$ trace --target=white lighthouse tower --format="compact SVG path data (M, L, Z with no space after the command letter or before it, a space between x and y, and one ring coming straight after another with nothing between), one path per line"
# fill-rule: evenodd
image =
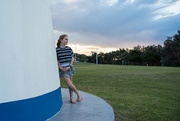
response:
M49 0L0 0L0 121L43 121L53 116L57 112L59 111L62 105L61 90L58 73L58 69L56 57L55 45L53 36L53 32L50 9Z

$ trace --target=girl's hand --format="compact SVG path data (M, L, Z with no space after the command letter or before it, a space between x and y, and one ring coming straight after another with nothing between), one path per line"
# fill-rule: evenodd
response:
M66 68L62 68L62 66L60 69L65 72L66 70Z
M69 67L67 67L66 70L67 71L71 68Z

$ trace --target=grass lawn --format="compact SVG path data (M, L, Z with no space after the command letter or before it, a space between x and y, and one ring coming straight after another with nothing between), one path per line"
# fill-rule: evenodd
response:
M78 90L84 91L95 95L100 97L103 99L113 107L115 115L115 120L117 121L121 120L122 121L133 120L146 121L180 121L180 68L176 67L168 67L134 66L108 65L87 64L80 63L74 66L76 73L74 76L74 84ZM67 87L63 79L61 77L61 87L66 88Z

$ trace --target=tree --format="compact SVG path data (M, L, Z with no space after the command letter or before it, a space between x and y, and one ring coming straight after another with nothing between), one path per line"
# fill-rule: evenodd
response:
M162 64L160 63L162 54L161 52L162 50L162 46L160 45L156 46L154 45L150 45L152 46L148 46L144 48L143 55L143 62L146 64L153 66L159 66Z
M125 65L128 64L129 53L126 51L125 51L121 53L122 64L124 65L125 63Z
M129 54L128 61L132 63L130 64L140 65L142 61L142 56L141 58L142 52L141 51L141 47L142 46L139 45L135 46L133 50L130 50Z
M137 65L141 64L142 60L141 54L140 50L130 50L129 56L128 60L133 64Z
M103 51L102 53L101 51L98 55L98 63L101 64L105 64L104 55Z
M162 51L163 55L161 59L161 63L162 65L171 66L180 66L180 29L177 34L176 34L172 37L167 37L167 40L165 40L163 49Z
M147 64L153 66L165 65L168 66L180 66L180 31L179 29L178 33L171 37L167 37L167 40L165 40L163 48L161 45L154 46L156 45L151 45L146 47L142 47L139 45L135 46L132 50L126 49L121 49L107 53L102 53L102 52L98 54L98 60L100 64L126 64L145 65ZM96 52L91 52L91 56L88 56L89 63L90 62L95 63L96 61ZM80 56L80 58L86 57L84 56ZM83 60L85 59L81 59L79 60Z
M92 63L96 63L96 52L92 51L91 52L91 56L88 56L88 62Z
M76 54L77 61L79 61L83 62L88 61L88 57L84 54Z

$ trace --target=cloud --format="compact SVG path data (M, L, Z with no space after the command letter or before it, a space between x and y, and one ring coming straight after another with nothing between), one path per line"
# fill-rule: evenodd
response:
M125 0L124 4L133 4L135 0Z
M68 34L72 43L76 43L82 45L89 45L102 47L107 48L124 48L129 47L131 48L139 44L141 45L162 44L166 37L167 36L172 35L177 32L179 24L179 10L180 0L176 1L172 0L153 0L149 1L133 0L88 0L51 0L51 6L52 16L54 31L56 38L61 34Z
M117 0L100 0L103 4L104 5L112 6L113 5L117 3L119 1Z
M139 5L139 8L148 8L152 10L152 14L155 15L151 18L154 20L158 20L159 19L168 17L173 16L180 14L180 0L175 1L171 0L159 0L150 4L143 4Z
M168 6L172 1L173 0L154 0L156 1L152 1L149 3L143 3L139 5L139 8L147 8L154 9L158 9L162 7Z
M55 27L55 29L59 29L57 30L63 29L64 31L77 32L85 32L90 33L99 34L102 36L118 36L122 34L126 31L127 32L131 32L136 29L141 28L141 23L145 23L144 21L148 20L148 15L145 19L142 17L146 16L146 11L137 10L135 6L131 6L131 8L127 7L121 8L117 7L119 6L118 4L114 7L109 8L100 6L100 2L98 6L95 2L91 1L87 6L83 6L83 3L76 5L63 5L61 4L59 8L58 13L53 16L53 23Z
M171 3L171 4L161 8L153 12L153 14L158 14L152 19L154 20L158 20L159 19L168 17L173 16L180 14L180 1L178 1Z

